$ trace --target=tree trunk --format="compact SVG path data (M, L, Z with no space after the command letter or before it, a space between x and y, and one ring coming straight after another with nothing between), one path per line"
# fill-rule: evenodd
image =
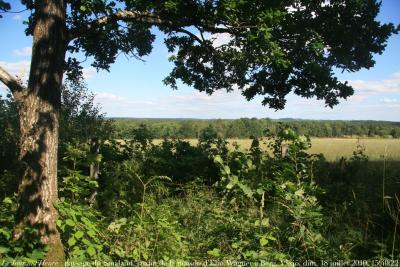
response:
M65 3L61 0L44 0L35 2L36 8L33 36L32 57L27 93L17 98L19 110L21 139L20 140L20 159L24 165L24 169L19 187L19 206L14 236L15 240L21 237L25 226L31 226L38 229L40 241L50 247L46 257L47 261L56 262L63 266L64 256L63 247L56 226L57 212L52 204L57 198L57 156L58 144L59 116L61 101L61 88L63 72L63 67L66 48L65 13Z
M95 137L91 139L90 151L91 155L95 158L99 155L100 149L100 142L99 138ZM90 177L93 179L98 180L100 172L100 166L99 162L95 161L97 162L92 162L90 165ZM97 188L92 194L89 200L91 208L92 206L97 207Z

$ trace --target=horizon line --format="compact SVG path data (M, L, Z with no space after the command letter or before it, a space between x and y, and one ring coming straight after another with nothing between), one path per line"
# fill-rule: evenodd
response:
M106 119L122 119L145 120L230 120L251 119L255 119L259 120L268 119L272 121L292 120L293 121L333 121L356 122L383 122L400 123L400 121L383 120L365 119L314 119L294 118L288 117L280 118L258 117L249 117L227 118L207 118L185 117L137 117L115 116L105 116Z

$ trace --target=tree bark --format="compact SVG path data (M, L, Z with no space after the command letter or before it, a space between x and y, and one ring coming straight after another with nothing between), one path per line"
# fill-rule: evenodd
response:
M94 138L91 138L90 152L94 157L98 157L96 156L99 155L100 149L100 142L99 138L95 137L93 137ZM92 162L90 165L90 177L93 179L98 180L100 172L100 166L99 162ZM92 206L97 207L97 188L92 194L89 200L91 208Z
M14 239L22 237L24 227L31 226L38 229L40 241L50 247L46 257L46 261L57 263L61 266L64 260L64 254L59 232L56 227L57 212L53 205L54 201L57 200L57 156L58 144L59 116L61 101L61 88L63 72L63 67L66 48L65 10L65 4L63 0L44 0L35 2L35 18L33 35L32 58L27 90L25 94L15 96L18 104L20 121L20 160L25 164L19 188L19 208L17 213Z

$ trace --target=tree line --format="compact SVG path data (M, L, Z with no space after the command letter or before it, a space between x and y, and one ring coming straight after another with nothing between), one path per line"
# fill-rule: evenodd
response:
M296 130L300 134L315 137L373 137L396 138L400 137L400 122L376 121L346 121L336 120L332 121L324 120L305 120L283 119L275 120L267 118L258 119L254 118L226 119L212 119L208 120L194 119L147 119L125 118L114 118L115 138L130 139L135 133L135 129L141 127L147 128L154 138L198 138L206 130L210 130L217 133L221 138L248 138L252 136L257 137L265 136L267 133L276 134L280 124L284 124Z

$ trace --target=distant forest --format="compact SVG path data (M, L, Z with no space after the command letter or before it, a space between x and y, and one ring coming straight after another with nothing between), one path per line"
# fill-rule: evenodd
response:
M131 138L139 127L144 129L155 138L198 138L203 131L210 131L223 138L248 138L252 136L257 137L265 136L267 130L271 135L276 133L279 124L284 124L293 128L300 134L305 134L314 137L373 137L396 138L400 138L400 122L376 121L343 121L309 120L283 119L278 120L268 119L247 118L235 119L212 119L208 120L196 119L150 119L128 118L114 118L117 138Z

